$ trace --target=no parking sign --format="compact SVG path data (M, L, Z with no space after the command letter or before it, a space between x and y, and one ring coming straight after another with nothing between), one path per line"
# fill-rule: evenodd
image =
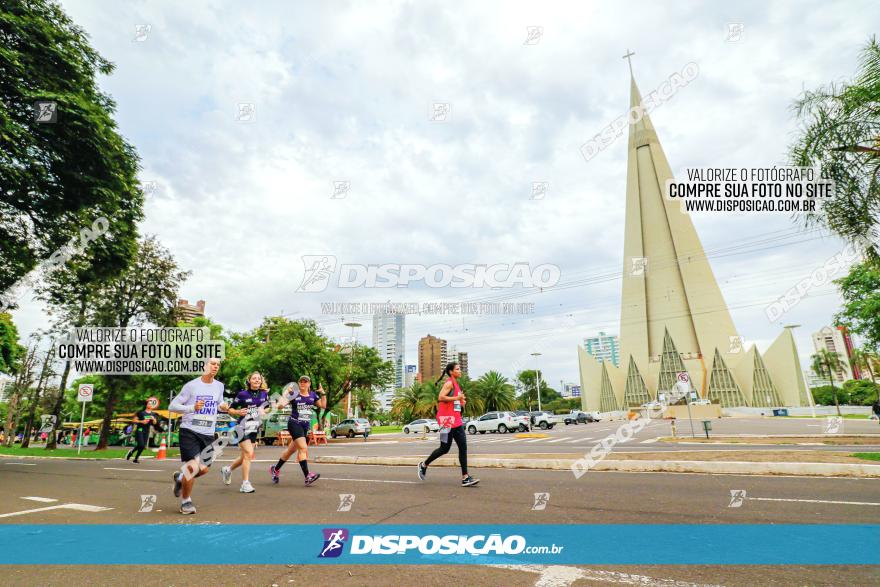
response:
M93 384L82 384L78 386L77 400L83 402L89 402L93 400L94 387Z

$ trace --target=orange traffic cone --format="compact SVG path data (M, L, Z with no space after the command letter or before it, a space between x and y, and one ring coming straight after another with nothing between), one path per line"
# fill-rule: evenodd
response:
M164 437L162 437L156 460L166 460L166 442Z

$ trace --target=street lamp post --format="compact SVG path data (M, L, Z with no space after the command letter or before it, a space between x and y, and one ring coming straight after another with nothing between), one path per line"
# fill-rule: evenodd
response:
M541 399L540 384L541 380L540 379L540 371L536 368L536 377L537 391L538 407L538 411L542 411ZM537 368L537 357L541 356L542 353L538 352L534 352L530 355L536 358L536 366Z
M353 359L356 346L355 329L363 325L356 322L346 322L345 326L352 328L351 341L351 345L349 361L349 374L348 378L349 382L349 387L347 395L347 418L352 418L351 399L351 395L353 384L352 379Z

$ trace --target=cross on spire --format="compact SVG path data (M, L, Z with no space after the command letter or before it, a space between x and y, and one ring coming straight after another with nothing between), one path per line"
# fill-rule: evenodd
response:
M631 74L631 77L633 77L633 73L631 61L631 57L636 54L635 53L630 51L631 50L627 49L627 53L621 58L627 59L629 65L629 69Z

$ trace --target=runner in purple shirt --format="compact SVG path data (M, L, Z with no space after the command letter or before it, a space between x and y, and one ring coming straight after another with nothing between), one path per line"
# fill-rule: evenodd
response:
M291 414L288 420L288 431L291 437L291 441L277 463L270 467L270 474L273 482L277 484L280 479L280 470L296 450L297 458L305 477L305 485L309 486L319 478L321 474L309 473L306 434L310 427L311 417L316 407L326 409L326 395L320 385L316 393L310 389L311 383L309 376L301 376L298 383L299 390L295 389L292 383L286 387L282 398L278 403L278 408L291 405Z
M229 411L230 415L239 416L236 434L240 437L239 446L241 452L240 456L229 466L221 467L221 476L226 486L231 484L232 471L241 466L243 480L239 492L246 493L251 493L255 491L249 480L250 465L254 458L254 453L257 442L262 420L269 408L268 387L262 375L258 372L254 372L248 377L247 384L248 388L239 392L232 403Z

